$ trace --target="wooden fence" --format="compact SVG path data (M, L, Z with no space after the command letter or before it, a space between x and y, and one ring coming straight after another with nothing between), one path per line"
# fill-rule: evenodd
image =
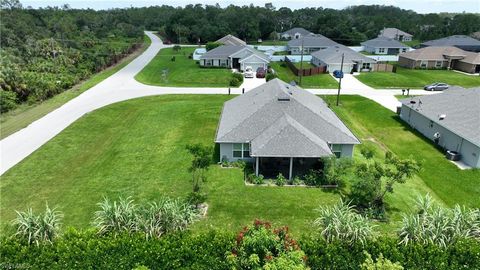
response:
M301 76L310 76L323 73L326 73L326 68L325 66L309 68L307 69L300 69L295 66L290 60L286 55L284 60L286 64L295 75L298 76L301 74Z
M381 72L391 72L395 73L396 71L396 67L390 64L380 63L376 63L372 65L372 71Z

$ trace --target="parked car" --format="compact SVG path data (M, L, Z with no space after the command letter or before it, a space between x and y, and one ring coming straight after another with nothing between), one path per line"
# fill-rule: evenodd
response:
M333 70L333 76L336 78L343 78L343 71L339 70L335 70L334 72Z
M266 72L264 68L262 67L258 67L256 71L256 78L265 78L266 74Z
M445 90L449 88L449 85L445 83L432 83L434 84L426 85L424 88L424 90L429 91L441 91Z
M244 77L247 78L254 78L255 75L252 67L248 66L245 69L244 73Z

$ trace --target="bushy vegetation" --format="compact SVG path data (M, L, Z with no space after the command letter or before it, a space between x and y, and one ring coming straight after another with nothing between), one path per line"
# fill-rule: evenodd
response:
M43 101L67 89L96 72L116 63L122 58L139 47L143 39L142 27L128 22L127 16L122 16L120 11L71 10L67 5L62 8L32 9L22 9L19 1L2 1L2 7L0 13L2 20L0 28L2 49L0 53L0 59L2 66L0 73L0 84L2 104L2 112L13 109L17 103Z
M234 72L233 74L232 72L232 79L230 81L230 86L235 87L239 87L243 82L244 78L242 74L238 72Z
M27 211L16 211L17 217L12 221L15 231L15 236L22 241L25 241L29 244L35 243L37 245L44 242L51 242L58 236L60 232L61 220L63 216L60 212L50 208L46 205L45 213L36 215L30 207Z

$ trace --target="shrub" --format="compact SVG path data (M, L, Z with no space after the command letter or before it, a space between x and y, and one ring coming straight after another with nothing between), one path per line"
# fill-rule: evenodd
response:
M242 74L238 72L234 72L233 74L232 72L232 78L230 82L230 86L235 87L239 87L243 82L244 78Z
M367 218L355 212L352 206L341 201L332 207L321 207L317 209L319 216L313 223L320 228L320 233L327 242L340 241L351 245L357 242L364 244L368 241L367 240L373 237L373 226Z
M172 49L173 49L173 51L177 52L181 50L181 46L179 45L174 45Z
M235 245L232 252L228 254L227 259L233 270L234 269L307 269L305 264L303 251L301 251L296 241L289 236L288 232L288 228L284 227L272 230L270 223L255 220L253 227L245 227L237 236Z
M278 186L283 186L287 183L287 179L284 177L282 173L279 173L276 178L275 180L275 184Z
M190 204L198 207L200 204L204 203L207 199L207 194L199 191L191 191L187 196L187 200Z
M12 91L8 91L2 90L0 88L0 112L4 113L17 107L17 98L16 93Z
M215 48L223 45L222 43L216 42L208 42L206 45L206 50L209 51Z
M229 85L233 87L237 87L241 85L240 81L236 78L232 78L230 81Z
M295 185L302 185L303 183L303 181L297 176L296 175L293 179L292 184Z
M35 215L30 207L27 211L16 211L17 217L12 222L16 231L14 236L30 244L34 243L38 245L47 242L51 243L59 234L61 223L63 216L61 212L49 208L47 204L44 214Z
M277 75L272 73L267 73L266 78L266 80L267 82L275 78L277 78Z
M405 269L397 262L398 263L393 263L389 260L383 257L383 255L381 252L376 262L372 259L371 255L368 252L364 251L364 255L365 254L367 258L366 258L365 262L360 265L362 270L401 270Z
M363 156L367 159L371 159L373 158L375 153L374 149L370 146L366 146L366 145L362 147L360 151Z

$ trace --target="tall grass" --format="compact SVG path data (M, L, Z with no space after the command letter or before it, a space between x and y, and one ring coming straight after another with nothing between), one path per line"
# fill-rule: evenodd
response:
M25 211L16 211L17 217L12 222L16 232L15 232L14 236L24 239L30 244L34 243L38 245L43 242L52 242L59 234L61 224L61 220L63 217L62 213L51 208L47 205L44 213L36 215L31 208L30 208Z

